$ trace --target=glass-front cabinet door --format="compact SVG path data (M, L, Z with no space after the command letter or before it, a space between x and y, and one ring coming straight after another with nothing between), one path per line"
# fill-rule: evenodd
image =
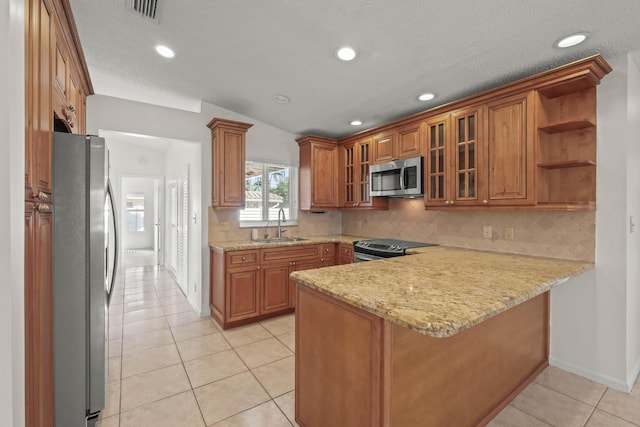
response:
M358 157L359 180L358 187L358 197L357 206L368 206L371 204L370 189L370 178L369 176L372 157L371 154L371 139L360 141L356 144Z
M425 206L449 206L451 199L447 175L449 168L449 156L448 149L450 137L449 136L450 117L449 114L435 117L425 122L427 138L426 154L424 171L425 201Z
M482 152L480 144L482 128L481 127L482 120L480 108L473 108L452 113L451 118L453 130L453 137L452 146L453 154L452 159L454 164L453 173L453 193L455 204L478 204L479 200L480 186L478 165L482 165Z
M356 178L355 167L356 148L354 143L352 143L343 147L343 159L342 163L344 178L344 196L342 202L343 207L354 207L356 202L355 195L356 197L355 178Z

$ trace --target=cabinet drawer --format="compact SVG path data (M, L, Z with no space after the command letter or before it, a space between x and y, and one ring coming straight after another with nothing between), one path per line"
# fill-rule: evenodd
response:
M352 258L353 256L353 245L345 244L341 244L340 247L340 256L343 257L348 257Z
M321 256L324 257L329 257L334 256L335 252L335 244L331 243L333 244L324 244L320 245L321 249Z
M319 258L321 255L321 245L299 245L301 246L274 248L272 249L263 249L261 253L261 263L271 263L284 261L290 261L302 259L306 259Z
M257 265L259 260L259 251L235 251L227 253L226 262L227 268L232 267L237 267L251 265Z

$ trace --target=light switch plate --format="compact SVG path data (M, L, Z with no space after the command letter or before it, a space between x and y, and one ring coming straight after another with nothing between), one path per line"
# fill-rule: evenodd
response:
M483 238L487 239L491 239L492 237L492 227L490 226L483 226Z

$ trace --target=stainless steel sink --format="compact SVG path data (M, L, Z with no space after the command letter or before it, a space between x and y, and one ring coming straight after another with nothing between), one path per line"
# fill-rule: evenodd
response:
M300 238L273 238L271 239L255 241L254 243L260 243L258 244L267 243L284 243L295 242L304 241L308 239Z

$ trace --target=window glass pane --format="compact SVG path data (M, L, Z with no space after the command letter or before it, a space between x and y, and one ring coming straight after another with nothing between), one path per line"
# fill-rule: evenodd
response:
M267 175L269 191L268 196L268 220L277 221L279 210L282 209L286 219L290 218L289 193L289 169L284 167L268 165L267 168Z
M475 138L475 116L469 116L468 119L468 140L474 140Z
M289 224L297 222L297 167L248 161L245 165L245 208L240 211L240 223L262 223L263 226L268 221L273 224L277 223L279 213L282 208L285 220Z
M246 162L245 169L245 208L241 213L240 221L261 221L263 214L263 199L262 195L263 183L263 165L260 163Z
M128 193L126 197L126 217L127 231L138 232L144 231L144 193Z
M464 173L460 173L459 176L459 180L458 184L459 190L459 197L464 197L466 196L465 179L465 175Z

